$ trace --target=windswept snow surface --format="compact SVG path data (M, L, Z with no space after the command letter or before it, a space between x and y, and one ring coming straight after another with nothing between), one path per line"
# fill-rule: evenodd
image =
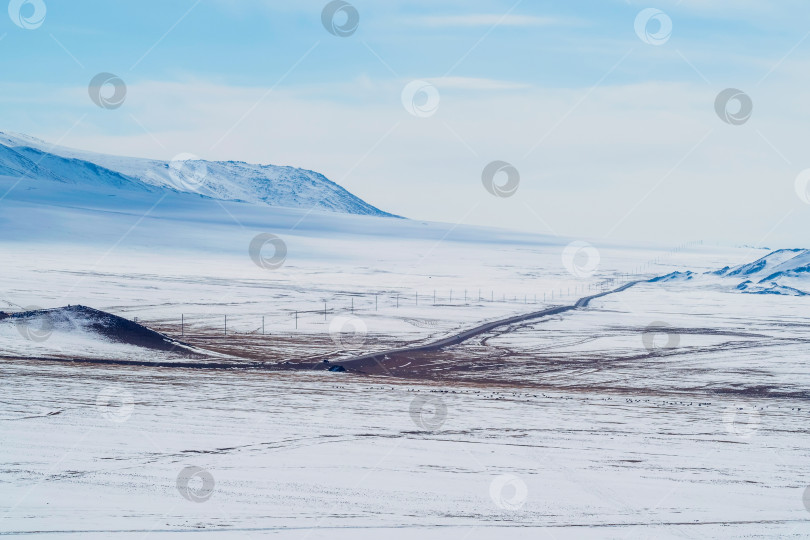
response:
M701 395L667 395L644 389L625 393L579 390L539 390L394 383L342 374L260 374L241 372L168 372L153 368L79 367L27 362L0 362L4 405L0 417L3 433L0 503L4 511L0 526L11 537L111 539L166 538L393 538L397 539L496 538L802 538L810 534L810 523L801 498L810 478L803 464L810 458L806 400L754 400ZM187 466L198 473L191 483L181 481ZM568 379L578 378L579 370L570 370Z

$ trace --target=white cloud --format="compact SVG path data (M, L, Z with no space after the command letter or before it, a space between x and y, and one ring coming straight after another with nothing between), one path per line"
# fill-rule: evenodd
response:
M466 14L462 15L432 16L417 17L411 21L417 24L424 24L428 26L439 27L459 26L463 27L486 26L523 26L530 27L557 25L563 22L561 19L550 17L545 17L526 15L480 14Z
M483 78L461 77L441 77L439 78L429 78L428 81L434 84L441 89L490 91L495 90L512 90L530 88L529 84Z

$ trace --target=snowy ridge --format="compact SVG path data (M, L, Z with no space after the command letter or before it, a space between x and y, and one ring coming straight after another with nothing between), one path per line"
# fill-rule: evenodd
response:
M182 158L170 162L155 160L98 154L52 145L30 136L0 132L0 175L16 177L23 176L66 183L108 187L143 192L163 189L196 194L223 201L237 201L264 206L313 209L347 214L395 217L367 203L317 172L292 167L269 165L259 165L233 161L219 162Z
M101 186L138 191L155 191L153 188L125 175L90 162L74 158L68 158L55 155L31 147L19 147L11 148L4 146L0 146L0 175L45 179L70 184L79 184L89 186Z
M745 276L760 275L764 273L769 273L781 266L788 264L797 256L807 252L807 250L797 249L779 249L753 262L737 266L727 271L726 276Z
M698 273L690 270L676 271L650 279L650 283L683 283L692 281L710 285L720 285L728 290L749 294L758 294L800 296L810 295L810 249L778 249L751 262Z
M666 275L657 277L650 280L650 282L658 282L681 281L685 281L693 279L695 273L691 271L679 272L681 271L675 271Z
M726 267L711 274L727 278L746 278L741 282L734 287L741 292L757 294L770 294L800 296L810 294L810 249L780 249L752 262L730 268Z

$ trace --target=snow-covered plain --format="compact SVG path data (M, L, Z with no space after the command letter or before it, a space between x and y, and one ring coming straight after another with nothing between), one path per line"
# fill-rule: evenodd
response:
M56 178L0 176L1 312L84 304L140 323L223 358L272 361L344 356L434 339L484 321L564 303L626 281L672 275L594 300L588 308L497 330L426 358L396 358L395 376L295 371L282 372L69 363L68 358L173 362L187 357L103 338L80 321L33 340L10 318L0 320L0 459L0 534L11 536L103 538L193 537L390 538L606 538L807 537L810 533L807 462L810 379L805 360L810 333L806 251L784 252L694 244L674 250L661 246L629 246L593 241L600 262L567 258L569 239L375 216L327 213L322 208L274 208L157 186L111 185L107 181L67 183ZM277 235L287 246L286 260L276 269L256 265L247 249L261 232ZM344 326L365 328L363 335L344 339ZM757 283L768 294L751 294L741 282Z
M76 368L29 362L2 362L3 410L2 531L11 535L35 531L56 531L43 537L124 538L172 537L219 538L235 536L301 538L413 537L438 538L608 538L807 537L810 525L801 497L810 479L804 464L808 457L807 410L795 411L807 401L760 401L751 406L716 397L668 396L650 390L626 393L513 390L473 386L415 385L332 374L331 379L299 373L285 374L170 372L152 368ZM437 410L447 409L444 421L429 412L424 422L410 410L426 397ZM187 466L203 469L188 492L178 477Z

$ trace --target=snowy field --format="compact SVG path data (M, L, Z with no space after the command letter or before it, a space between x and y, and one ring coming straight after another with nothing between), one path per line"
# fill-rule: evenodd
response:
M432 356L428 370L447 370L447 377L460 380L517 381L537 387L595 388L622 392L669 391L698 395L703 393L810 399L810 369L807 364L807 347L810 342L810 312L807 297L748 294L725 290L717 278L706 278L705 282L643 283L622 292L593 300L588 308L511 328L498 330ZM453 367L465 363L471 367L466 371Z
M425 369L403 378L333 373L216 371L68 364L19 359L12 356L81 356L87 343L77 347L68 331L20 350L20 333L6 321L3 328L2 392L3 458L0 531L5 535L96 538L211 537L355 538L359 537L424 538L606 538L807 537L810 523L802 498L810 479L802 465L810 456L808 433L810 378L804 362L810 334L806 297L742 293L734 280L704 274L645 284L594 301L590 307L483 337L437 354ZM390 293L374 312L368 304L372 292L396 290L397 281L425 291L425 270L415 277L400 265L409 253L393 249L373 262L381 272L321 267L317 261L294 263L265 283L248 264L206 264L197 257L152 259L115 255L92 270L54 247L37 257L14 244L3 249L17 250L4 284L16 303L35 301L48 307L81 302L160 327L182 309L203 334L208 309L228 310L233 320L233 340L240 344L265 305L305 305L356 291L356 314L370 329L358 351L437 336L479 321L539 307L504 301L394 307ZM470 264L482 246L458 241L442 247L455 255L429 274L445 282L499 283L503 289L525 283L525 274L536 272L538 290L587 285L657 257L656 253L603 249L604 274L578 281L560 263L561 245L499 247L509 264ZM297 332L288 318L266 316L268 335L252 338L286 345L287 356L332 348L322 312L301 317ZM699 247L672 254L672 261L644 272L663 274L675 269L703 272L753 260L763 254ZM84 333L95 357L147 358L156 353L99 341ZM429 318L438 321L433 328L411 323ZM432 241L413 241L417 251Z
M804 466L809 454L806 401L785 399L751 401L752 410L731 408L738 401L716 396L676 396L647 391L621 393L513 390L475 386L409 385L352 376L334 379L298 373L262 375L238 373L165 372L158 369L76 368L30 362L3 362L3 468L0 474L4 535L95 538L210 537L356 538L360 537L497 538L802 538L810 534L810 523L801 498L810 478Z
M98 169L81 164L86 183L0 177L3 271L0 275L0 462L0 536L59 538L229 538L235 536L301 538L807 538L810 534L810 475L807 471L810 376L806 363L810 331L808 252L724 247L694 242L678 247L624 245L399 219L217 200L175 190L110 188L111 172L96 186ZM360 354L439 339L484 322L557 306L634 281L640 282L579 309L495 329L433 354L390 354L375 370L351 370L351 359ZM323 359L345 362L349 372L244 370L248 362L300 366ZM276 247L257 256L250 246L263 233L282 239L283 258ZM201 368L201 364L226 360L233 369ZM66 162L50 158L43 163L58 171ZM137 362L148 365L109 365L103 361Z

